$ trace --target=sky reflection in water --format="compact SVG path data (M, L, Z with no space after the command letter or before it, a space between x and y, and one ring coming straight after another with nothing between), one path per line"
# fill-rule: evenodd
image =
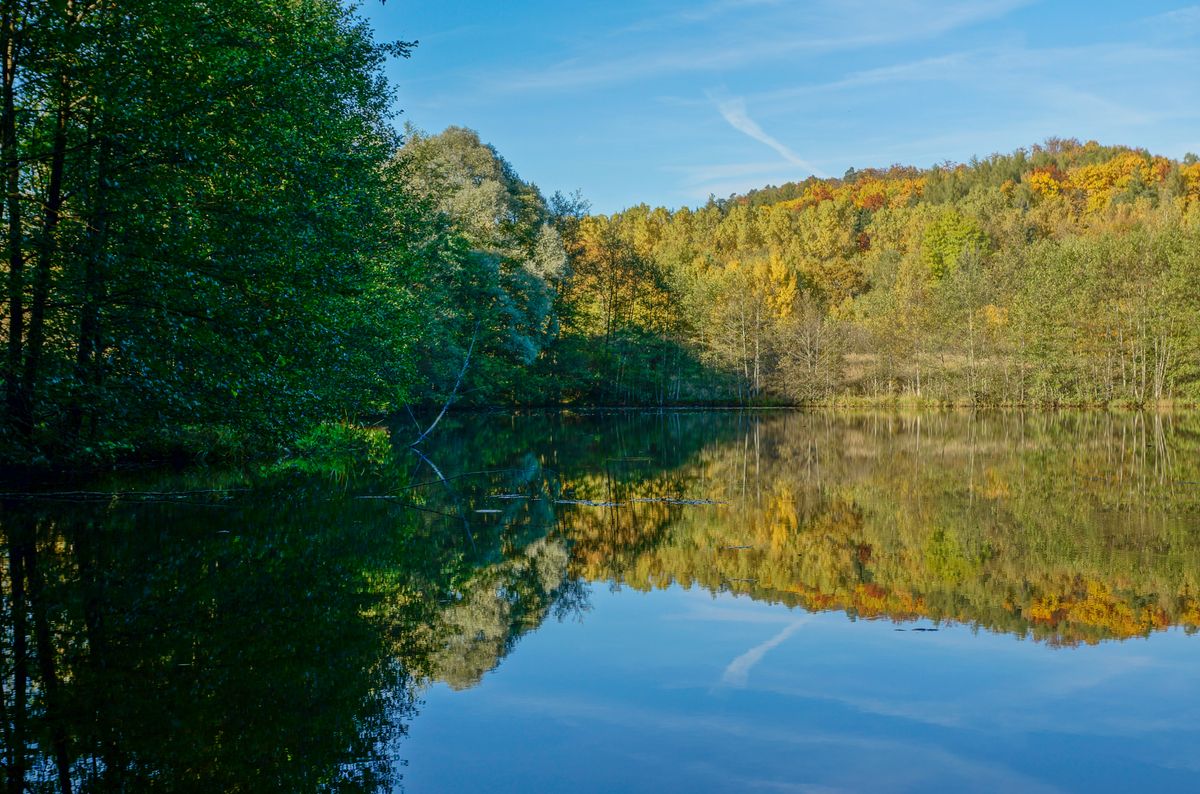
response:
M441 684L431 689L404 749L411 760L405 775L409 791L736 791L1064 791L1195 790L1200 704L1194 640L1175 629L1150 638L1065 649L964 627L921 621L898 626L887 620L850 620L842 613L809 614L727 593L718 595L677 587L645 594L599 586L592 593L593 608L580 622L546 623L474 689L456 692Z

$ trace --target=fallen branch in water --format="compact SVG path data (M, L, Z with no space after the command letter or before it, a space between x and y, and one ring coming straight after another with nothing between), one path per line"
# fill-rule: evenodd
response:
M616 502L585 500L563 499L554 499L555 504L568 504L584 506L603 507L617 507L624 506L623 503Z
M473 551L477 551L474 541L469 522L460 502L458 495L438 467L416 447L412 446L410 450L429 466L445 486L461 518L465 532L471 545Z
M680 498L662 497L660 498L634 498L630 500L631 502L642 503L660 503L678 505L722 505L727 503L722 501L703 499L688 499Z
M464 362L453 388L446 400L441 410L427 429L418 436L409 446L415 448L431 433L449 408L457 394L459 388L468 368L470 360L477 337L480 324L477 320Z

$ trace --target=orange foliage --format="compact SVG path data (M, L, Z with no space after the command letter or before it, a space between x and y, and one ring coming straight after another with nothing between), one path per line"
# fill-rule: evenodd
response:
M882 180L876 179L861 180L854 185L855 193L853 200L856 207L873 211L880 209L887 203L887 186Z
M816 181L809 185L801 197L785 203L785 205L797 211L801 211L825 201L834 200L834 191L826 181Z
M1023 614L1032 621L1049 625L1072 624L1104 629L1118 637L1130 637L1148 634L1151 630L1162 630L1170 625L1170 617L1159 607L1151 606L1135 607L1114 593L1103 582L1085 581L1083 593L1047 594L1035 599L1024 609Z
M922 195L926 178L915 176L915 169L895 167L885 172L873 169L861 173L866 175L846 185L839 180L815 180L806 186L802 197L779 203L798 213L826 201L842 199L848 200L856 208L875 211L888 207L893 208L904 207Z

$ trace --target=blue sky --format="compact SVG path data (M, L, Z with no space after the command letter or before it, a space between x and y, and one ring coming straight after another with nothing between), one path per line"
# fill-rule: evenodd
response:
M381 39L419 39L413 59L388 64L403 120L434 133L449 125L470 126L545 192L579 190L603 213L640 203L678 207L764 185L894 163L924 165L1014 150L1054 135L1133 145L1176 158L1200 149L1200 6L1177 2L984 0L969 3L940 0L732 0L571 2L479 0L367 0L361 8Z

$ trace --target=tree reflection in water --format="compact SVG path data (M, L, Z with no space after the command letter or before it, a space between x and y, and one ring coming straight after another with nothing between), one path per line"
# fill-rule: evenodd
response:
M805 610L840 610L859 618L950 620L1066 645L1141 636L1168 626L1200 627L1200 538L1190 529L1200 505L1200 424L1194 416L1014 413L876 414L688 412L454 417L427 453L447 475L486 472L443 482L404 448L338 465L219 475L204 473L137 486L142 496L66 501L15 494L4 502L0 674L5 778L10 790L387 790L400 779L403 735L425 686L438 679L458 689L473 686L545 620L575 617L588 608L587 582L610 582L644 590L672 585L736 591ZM165 491L196 491L185 498L153 498ZM129 481L102 487L128 491Z

